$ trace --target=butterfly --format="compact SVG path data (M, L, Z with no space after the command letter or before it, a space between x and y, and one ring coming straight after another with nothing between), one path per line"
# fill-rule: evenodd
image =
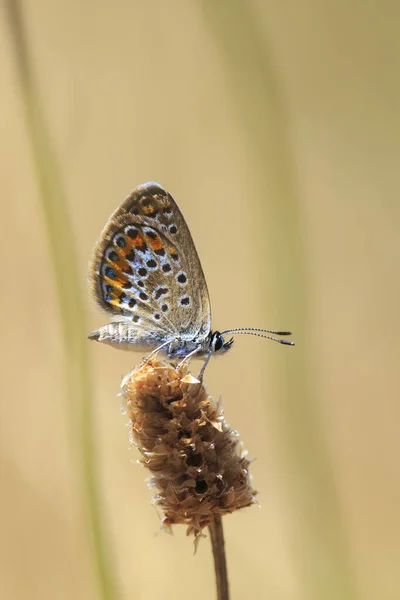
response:
M91 333L89 339L110 344L118 348L129 348L142 351L150 351L150 356L162 349L170 359L181 358L183 363L195 356L204 357L205 361L199 377L201 381L206 366L212 354L222 354L231 348L234 339L225 340L226 335L246 334L264 337L286 345L294 345L293 341L272 337L267 334L286 336L291 332L267 330L256 328L239 328L222 331L212 331L210 302L206 281L198 255L187 224L172 196L159 183L149 182L137 187L111 215L95 245L89 271L90 282L95 299L101 308L111 314L111 322Z

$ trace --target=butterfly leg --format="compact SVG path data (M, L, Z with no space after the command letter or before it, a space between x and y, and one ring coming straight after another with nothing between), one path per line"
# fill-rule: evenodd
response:
M149 353L143 360L141 364L144 365L164 347L170 344L170 340L166 340L168 341L164 342L156 348Z
M196 349L191 352L178 364L177 368L181 367L193 357L201 350L202 350L202 346L200 344ZM201 383L203 380L204 373L210 359L212 353L213 352L209 351L206 357L203 365L198 376L198 379Z
M202 347L203 346L199 345L185 357L182 361L178 363L177 368L178 369L180 369L185 363L189 362L191 358L197 354L202 348Z
M134 371L138 368L142 367L155 355L164 347L168 344L170 343L169 339L168 341L164 342L156 348L153 350L145 357L143 359L139 366L134 368L133 371L128 372L128 373L123 379L121 383L121 387L124 387L126 383L129 379Z
M200 371L198 378L201 383L202 383L205 370L211 357L212 352L210 351L208 352L203 365Z

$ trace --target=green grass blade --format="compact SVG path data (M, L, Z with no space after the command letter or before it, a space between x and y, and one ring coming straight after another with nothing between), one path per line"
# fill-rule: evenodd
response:
M74 242L67 204L59 170L36 84L24 27L20 2L16 0L7 0L7 14L25 113L27 129L42 206L51 258L53 262L53 271L60 309L60 318L63 336L65 359L66 396L73 426L78 428L78 458L80 462L83 492L88 524L93 542L93 550L101 599L115 600L118 596L109 550L103 526L105 520L101 511L97 474L92 411L92 389L86 336L85 305L80 284Z

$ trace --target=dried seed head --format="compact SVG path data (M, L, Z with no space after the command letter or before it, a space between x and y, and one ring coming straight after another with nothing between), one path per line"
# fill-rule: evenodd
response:
M150 360L127 375L122 383L126 411L131 421L133 441L142 454L141 462L152 472L151 484L157 491L153 501L164 513L163 525L168 530L172 524L181 523L187 525L187 535L193 534L197 537L215 518L253 504L256 492L252 487L249 471L249 462L245 457L237 433L227 425L221 408L207 393L204 386L188 373L186 367L177 368L165 362Z

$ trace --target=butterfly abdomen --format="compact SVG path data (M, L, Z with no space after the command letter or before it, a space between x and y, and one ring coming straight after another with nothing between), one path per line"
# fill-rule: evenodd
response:
M110 344L122 349L142 350L146 350L157 346L157 341L151 338L133 326L129 323L119 322L115 322L102 327L89 334L88 338L94 340L105 343Z

